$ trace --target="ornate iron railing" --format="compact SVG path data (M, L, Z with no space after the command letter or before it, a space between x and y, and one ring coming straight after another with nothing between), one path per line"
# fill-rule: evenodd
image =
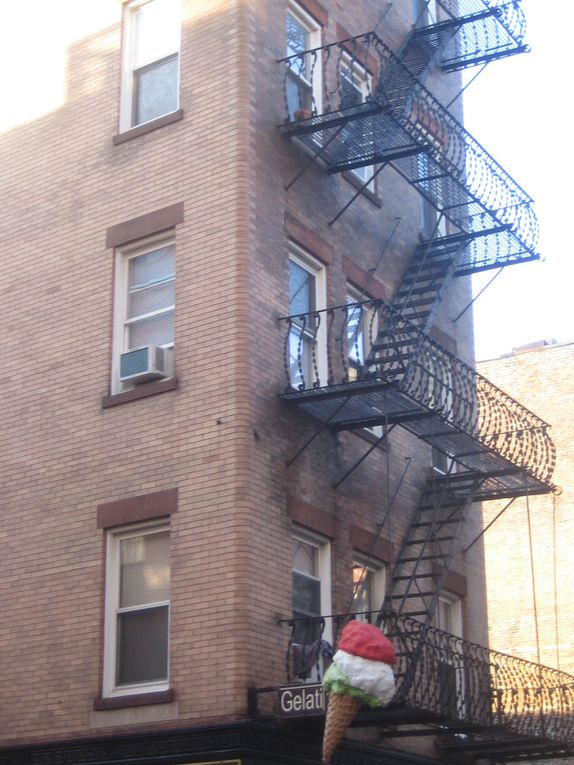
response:
M404 393L423 408L440 416L442 421L470 436L481 445L545 484L551 479L555 462L555 447L548 433L549 425L429 337L381 300L367 300L280 319L285 330L284 355L287 391L297 391L301 394L343 389L352 394L354 388L358 394L366 386L390 386Z
M332 620L335 644L339 631L350 618L359 618L374 622L382 621L382 628L394 645L398 659L395 669L396 692L391 706L426 712L453 723L466 723L484 730L512 732L516 735L548 739L574 746L574 677L564 672L495 651L420 622L412 618L389 611L382 614L375 612L328 616L315 619L284 620L293 629L288 648L288 657L292 650L292 637L299 622L314 624L316 632L320 632L326 620Z
M473 240L472 262L479 268L537 258L538 225L530 197L468 132L375 33L368 33L284 58L286 117L283 129L286 134L299 136L315 152L319 152L331 172L390 161L399 172L461 231L470 235L484 234ZM299 89L294 86L303 67L307 74Z
M520 4L514 0L437 0L437 4L448 17L463 22L455 38L445 50L442 56L442 66L448 70L456 70L479 63L525 51L524 38L526 29L525 16Z

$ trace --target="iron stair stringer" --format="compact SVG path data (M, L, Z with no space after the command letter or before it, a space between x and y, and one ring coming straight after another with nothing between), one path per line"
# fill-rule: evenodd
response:
M404 538L391 575L390 591L385 598L381 612L389 610L408 615L426 624L431 624L435 614L438 601L456 551L456 543L459 538L459 531L481 481L477 476L470 485L464 497L450 490L449 474L437 483L433 477L428 480L417 508Z

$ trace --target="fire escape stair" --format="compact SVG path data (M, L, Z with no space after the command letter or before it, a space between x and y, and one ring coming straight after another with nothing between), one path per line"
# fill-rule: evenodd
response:
M538 224L532 208L532 200L524 191L426 88L401 59L374 32L325 46L314 52L315 61L321 60L326 94L322 109L301 120L288 121L280 127L284 135L297 138L322 162L328 173L337 173L364 166L388 163L434 207L446 217L450 235L468 239L468 247L457 267L468 273L537 259ZM363 104L347 106L340 99L342 71L339 63L343 52L359 61L375 60L377 75L369 85L371 89ZM289 66L296 66L300 56L285 59L288 78Z
M417 509L406 532L391 575L391 586L381 611L391 610L401 614L405 614L429 625L433 620L440 594L453 557L455 553L460 527L481 479L476 478L465 497L451 493L446 475L438 483L434 475L428 479Z

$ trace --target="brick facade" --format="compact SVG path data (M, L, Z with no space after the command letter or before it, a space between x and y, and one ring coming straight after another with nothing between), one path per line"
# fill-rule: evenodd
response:
M430 447L398 427L337 490L333 485L373 442L368 433L324 430L294 462L290 461L317 429L316 421L278 400L285 387L282 337L277 319L288 314L288 238L321 259L327 270L327 304L344 304L348 283L363 289L397 217L402 220L370 285L373 298L393 299L419 239L420 198L389 166L378 177L374 195L363 194L333 226L330 222L356 189L348 179L313 166L287 192L285 187L308 159L276 130L284 117L282 78L277 62L284 53L286 0L182 0L180 109L149 127L118 133L122 4L116 0L98 0L83 21L76 19L62 35L62 98L46 111L17 120L0 137L1 230L5 263L2 473L2 573L0 589L5 618L0 629L0 747L54 745L111 735L136 738L159 732L168 744L179 730L208 737L208 725L233 725L248 718L248 688L284 684L290 618L292 610L292 531L299 524L331 539L332 611L345 613L352 595L352 555L370 545L389 566L412 517L431 467ZM129 700L102 698L106 532L118 524L148 521L154 517L170 518L171 550L170 690ZM115 395L111 387L115 248L167 229L174 233L176 264L175 378ZM483 556L481 545L454 560L452 586L463 598L464 635L477 643L486 641ZM335 40L338 28L356 34L373 28L381 17L380 1L308 0L302 4L323 27L323 39ZM452 323L470 298L469 278L463 277L447 292L437 313L435 337L467 361L473 360L472 313ZM385 20L383 33L396 49L411 25L410 3L399 3ZM444 96L457 93L460 78L431 72L431 82ZM480 509L474 507L463 528L461 544L469 543L481 530ZM400 492L379 538L379 529L400 480ZM395 749L410 750L407 739L396 739ZM434 756L431 742L423 744L425 756Z
M574 642L572 635L570 580L571 560L570 545L574 536L573 508L574 454L572 439L572 421L574 417L574 384L571 376L574 365L574 344L536 344L499 358L481 362L478 366L481 373L537 413L550 424L557 452L556 467L553 479L557 493L540 497L518 498L486 532L484 539L487 580L489 634L491 648L535 662L540 658L541 663L570 673L574 672ZM490 523L506 504L490 503L484 505L484 523ZM533 582L530 549L531 543L534 572ZM538 646L535 612L538 623Z

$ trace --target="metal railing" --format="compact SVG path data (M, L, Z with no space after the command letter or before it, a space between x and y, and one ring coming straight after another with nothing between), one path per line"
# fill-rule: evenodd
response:
M483 269L490 262L513 261L537 257L538 225L530 197L462 125L423 85L401 60L375 33L370 32L284 58L286 119L283 129L288 134L297 135L319 153L332 172L388 161L460 230L467 233L489 232L486 240L493 236L497 239L485 254L473 256ZM299 74L303 69L307 73L304 82Z
M352 395L368 385L392 386L427 410L439 415L444 422L470 436L483 446L544 483L551 479L555 462L555 447L548 433L549 425L425 334L381 300L367 300L280 319L285 330L284 355L287 390L301 393L342 388Z
M526 28L525 15L519 3L512 0L437 0L437 4L444 12L445 16L463 21L470 18L470 21L461 26L455 38L447 47L442 57L443 67L449 70L455 70L493 59L525 51L524 40Z
M485 729L500 729L517 735L539 737L574 745L574 677L564 672L495 651L420 622L412 618L389 611L382 614L382 628L395 647L398 659L395 669L396 691L391 705L430 713L453 723L466 723ZM294 632L299 622L314 623L317 630L328 620L332 620L335 637L350 618L358 618L374 622L381 616L378 611L285 621ZM288 653L293 644L290 639Z

